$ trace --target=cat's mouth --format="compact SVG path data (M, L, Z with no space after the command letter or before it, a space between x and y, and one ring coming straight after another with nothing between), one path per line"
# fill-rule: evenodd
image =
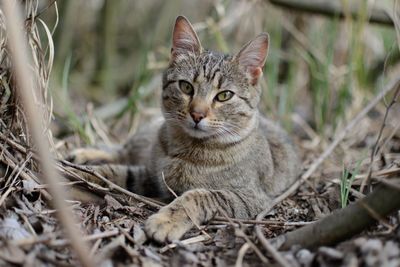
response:
M195 124L193 127L193 129L200 131L206 131L200 127L199 124Z
M205 138L213 136L212 135L207 127L201 123L197 123L191 122L188 124L184 126L186 127L183 127L186 133L190 136L196 138L201 138L199 139Z

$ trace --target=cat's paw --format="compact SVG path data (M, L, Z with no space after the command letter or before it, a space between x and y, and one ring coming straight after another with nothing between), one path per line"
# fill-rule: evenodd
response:
M193 224L183 209L184 208L178 209L170 208L167 206L162 209L157 213L149 217L145 224L145 232L148 237L160 243L171 242L174 240L178 240L188 231L193 227Z
M66 158L66 160L76 164L89 164L94 165L104 163L109 163L113 161L113 155L109 152L98 149L92 148L80 148L72 151Z

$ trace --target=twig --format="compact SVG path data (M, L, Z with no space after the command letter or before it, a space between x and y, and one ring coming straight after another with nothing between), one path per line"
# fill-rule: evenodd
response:
M18 150L23 153L26 154L28 153L26 148L14 141L8 138L2 133L0 133L0 139L1 139Z
M37 18L42 14L49 8L53 5L56 4L56 0L52 0L49 4L37 13L34 17L35 20ZM30 15L27 19L26 17L26 21L31 20L32 20L32 18Z
M240 248L238 252L238 256L236 260L235 267L242 267L243 265L243 259L247 251L250 247L251 246L247 243L246 243L244 244L243 244L241 248Z
M156 201L134 193L127 190L123 188L112 182L94 170L89 167L75 164L69 162L64 160L59 161L65 165L74 168L78 170L89 174L96 177L109 186L111 190L115 190L128 196L140 202L142 202L153 208L159 209L163 206L162 205L157 203Z
M271 225L290 226L301 226L309 224L314 223L314 221L306 222L291 222L272 220L264 220L260 221L256 220L246 220L242 219L230 218L231 221L237 223L251 225L259 224L264 225ZM225 222L229 222L228 220L223 217L217 216L216 216L213 221L210 222L213 224L220 224Z
M46 236L41 236L33 238L22 239L15 241L11 241L12 244L18 246L30 246L34 244L41 243L49 243L49 245L58 247L63 246L70 244L70 241L66 239L52 240L53 236L52 235ZM114 230L103 232L98 233L82 237L83 240L87 241L91 241L101 239L108 237L111 237L119 234L119 230L118 229L114 229Z
M229 218L227 214L222 208L218 207L218 211L225 217L234 229L236 229L240 236L241 237L246 241L255 252L260 259L263 263L267 264L271 263L269 261L261 252L250 239L243 231L242 229L235 227L235 225L233 221Z
M10 193L17 188L14 187L16 180L22 172L25 167L27 162L31 159L32 154L30 153L18 169L13 169L13 171L17 170L15 175L9 187L5 193L0 196L0 206L1 208L2 204ZM10 178L12 175L11 173Z
M10 167L14 170L16 170L18 169L18 165L10 159L12 158L10 157L4 157L0 156L0 161L4 163L6 165ZM28 181L32 181L36 184L38 184L38 179L35 177L30 176L29 174L24 171L23 170L20 174L20 177ZM45 190L44 189L40 189L41 194L42 194L47 201L51 201L53 199L49 193ZM9 152L5 150L5 154L8 155L9 153Z
M102 239L97 239L96 242L95 242L90 250L90 256L93 257L98 249L102 241Z
M41 126L41 122L43 117L42 110L37 108L33 101L34 97L34 93L31 88L36 88L34 74L29 70L30 62L27 51L27 42L22 32L23 24L20 12L20 7L19 3L11 0L2 1L4 10L8 36L8 44L11 49L12 60L19 92L18 96L20 97L24 105L25 110L29 116L28 126L32 133L41 161L41 166L43 170L43 175L50 187L53 197L54 206L60 211L57 214L61 223L64 228L67 235L71 241L71 246L83 266L95 266L89 256L88 249L85 244L81 239L76 228L71 212L67 207L64 201L64 193L59 187L57 183L58 174L55 170L49 151L48 144L43 137ZM41 98L35 98L38 100Z
M282 194L273 200L270 206L258 215L256 219L260 221L266 216L273 207L282 201L289 196L298 189L300 185L310 178L311 176L324 161L334 150L337 146L352 129L365 117L370 110L378 104L385 95L394 89L399 85L400 81L400 77L397 77L386 85L380 93L373 99L369 103L364 109L359 112L335 138L333 142L329 146L313 163L306 172L302 174L299 180L298 180ZM256 224L255 229L257 236L260 240L267 241L261 230L260 226Z
M398 167L393 167L391 168L377 171L372 173L372 177L389 176L397 175L400 174L400 168ZM368 173L366 174L362 174L356 175L356 179L359 179L367 177Z
M317 14L323 15L331 17L336 17L343 18L346 16L344 7L341 1L323 0L300 0L302 1L294 0L269 0L269 2L275 5L299 11ZM370 15L371 14L368 20L371 22L376 23L393 26L393 22L391 18L386 11L377 7L372 6L369 11ZM350 13L352 18L357 18L359 14L360 7L356 5L350 5Z
M263 233L260 225L256 224L254 228L257 236L259 240L265 249L270 252L272 256L276 259L279 264L283 266L290 266L290 265L279 253L275 248L265 237ZM266 209L256 217L256 221L261 221L268 213L271 209ZM280 202L279 198L277 198L272 201L272 206L270 207L274 207L276 205Z
M187 245L196 243L205 241L210 239L209 235L200 235L193 237L192 237L178 242L184 245ZM178 244L174 243L170 243L172 244L169 244L160 249L160 253L164 253L169 250L178 246Z
M387 107L384 116L378 135L377 139L372 149L370 157L370 164L368 170L368 174L361 184L360 191L362 194L364 191L364 189L367 184L369 185L371 178L373 166L373 163L378 150L379 143L383 133L390 110L392 106L396 104L399 96L400 96L400 85L399 83L391 101Z

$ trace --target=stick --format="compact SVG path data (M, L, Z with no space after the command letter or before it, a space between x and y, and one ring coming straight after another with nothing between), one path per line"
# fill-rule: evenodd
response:
M240 248L238 252L238 256L236 260L235 267L242 267L243 265L243 259L247 251L250 247L251 246L247 243L246 243L244 244L243 244L241 248Z
M268 260L261 252L257 247L244 232L243 230L235 226L234 222L229 218L227 214L222 208L218 207L219 213L221 213L231 225L235 230L236 228L235 234L238 236L242 237L246 242L254 251L263 263L268 265L270 262ZM277 259L276 257L277 262L281 262L282 257L279 254ZM290 265L286 265L286 261L287 260L283 259L283 265L281 266L288 266ZM275 256L277 255L272 255Z
M231 222L249 225L261 224L264 225L291 226L303 226L309 224L314 223L314 221L310 221L304 222L306 221L300 222L290 222L274 220L264 220L260 221L256 220L248 220L242 219L230 218ZM225 223L229 221L223 217L217 216L209 223L214 224L221 224Z
M10 167L14 170L18 169L18 165L9 157L5 157L0 156L0 161L4 163L6 165ZM35 177L30 176L27 172L22 171L20 174L20 177L28 181L32 181L36 184L38 184L38 179ZM41 194L42 194L47 201L51 201L53 199L49 193L44 189L40 189ZM7 150L3 150L6 156L7 155L10 153ZM3 148L4 147L0 145L0 147L1 147Z
M22 32L23 24L20 12L20 3L12 0L3 0L2 5L6 22L8 37L8 44L11 49L12 59L17 85L18 95L24 105L25 111L29 117L28 126L33 136L41 161L41 165L43 172L43 176L49 185L53 197L53 204L58 210L57 214L62 225L67 235L71 241L71 246L82 266L94 266L92 260L88 257L89 253L88 249L78 233L71 211L67 207L65 201L64 191L60 189L57 183L59 176L53 167L53 163L49 151L49 146L43 135L42 131L41 122L43 117L42 110L37 108L33 101L35 98L32 90L35 86L33 74L28 67L31 66L27 51L27 40Z
M134 193L127 190L117 185L106 178L94 170L86 166L82 166L75 164L69 162L64 160L59 161L65 165L76 169L94 176L99 179L110 187L110 189L114 189L140 202L142 202L153 208L160 209L163 205L152 199L147 198Z
M396 186L393 186L383 183L370 194L363 199L343 209L334 212L328 216L315 223L287 233L272 240L280 245L280 249L286 250L295 245L299 245L306 248L315 248L319 246L331 245L347 239L359 233L367 227L376 222L376 217L382 218L399 209L400 207L399 187L400 183L396 183Z
M183 245L187 245L196 243L206 241L210 239L209 235L200 235L193 237L180 241L178 242ZM160 249L160 253L164 253L169 250L178 246L176 243L171 243L173 244L169 244Z
M64 239L52 240L53 237L51 235L45 236L41 235L43 236L23 239L15 241L11 241L12 244L18 246L30 246L34 244L41 243L47 243L51 246L59 247L61 246L65 246L71 243L69 242L71 241ZM119 230L118 229L114 229L109 231L97 233L90 235L82 237L83 240L88 241L98 240L101 239L114 236L119 234Z
M268 1L274 5L302 12L324 15L324 16L333 17L345 18L347 14L345 5L343 7L342 1L336 0L281 0L270 0ZM373 23L377 23L390 26L395 26L391 18L386 11L377 7L373 6L368 10L369 17L368 20ZM354 19L358 18L360 11L360 4L354 4L349 6L349 15Z
M383 120L375 143L372 149L370 157L370 163L368 171L368 174L364 180L362 181L360 189L360 193L363 193L366 185L370 186L370 182L372 174L373 164L376 154L377 156L378 149L383 132L384 128L385 128L387 119L391 108L396 104L400 95L400 84L398 84L397 88L390 103L389 104L386 108Z

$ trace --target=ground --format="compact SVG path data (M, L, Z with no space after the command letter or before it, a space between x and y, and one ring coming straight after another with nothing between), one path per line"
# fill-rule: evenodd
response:
M84 201L70 201L83 236L89 241L91 254L105 266L112 263L116 265L189 266L262 266L264 261L275 262L259 242L254 231L255 220L232 222L221 216L210 223L185 235L182 241L168 245L160 245L147 240L142 229L143 223L149 215L153 214L157 209L115 190L110 191L104 188L89 186L81 181L70 180L64 183L65 188L80 188L86 197ZM2 266L11 264L38 265L47 264L61 266L75 265L76 261L54 215L55 211L47 204L44 192L46 185L37 185L29 179L39 179L40 174L32 172L28 169L17 169L10 175L11 167L5 182L11 184L10 189L2 195L0 234L1 238L0 261ZM341 207L340 179L343 166L337 166L334 159L338 157L343 157L343 153L358 153L365 148L365 140L355 140L356 136L350 135L322 166L293 194L275 207L266 217L263 223L265 237L272 238L320 219ZM281 253L292 266L384 266L398 266L400 262L400 252L399 248L400 234L399 221L400 217L399 212L382 220L360 234L333 246L325 246L310 250L299 247L295 247ZM299 132L293 136L300 151L303 163L304 172L318 157L322 146L312 145L313 141ZM383 156L386 160L379 159L375 166L381 171L399 166L399 156L400 138L396 136L387 142L387 148ZM355 177L349 197L350 203L357 200L361 194L357 190L369 163L369 158L365 157L360 164L354 163L346 167ZM7 137L1 148L12 154L8 160L26 159L22 149L17 149L16 141L11 137ZM370 138L375 138L379 129L371 127ZM62 141L64 150L72 139L68 138ZM22 172L17 179L13 179L16 170ZM367 116L364 120L372 125L373 120ZM357 165L362 165L357 173L353 173ZM94 193L101 198L92 196L89 192ZM375 118L383 119L375 114Z

